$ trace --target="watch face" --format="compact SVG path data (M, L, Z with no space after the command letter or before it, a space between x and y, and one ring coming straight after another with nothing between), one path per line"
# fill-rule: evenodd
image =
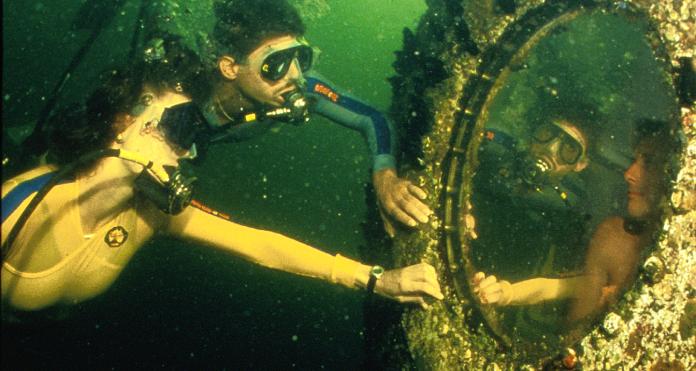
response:
M374 266L371 270L371 275L373 275L378 278L385 272L384 268L380 266Z

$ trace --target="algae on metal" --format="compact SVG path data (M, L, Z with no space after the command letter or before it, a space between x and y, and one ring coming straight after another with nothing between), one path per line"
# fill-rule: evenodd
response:
M476 74L481 66L480 53L494 46L507 27L529 11L547 3L541 0L516 1L514 12L499 11L493 1L461 1L430 0L428 13L424 16L408 47L412 50L430 52L443 66L446 76L429 83L423 81L423 64L405 62L398 81L402 92L415 91L418 97L394 96L400 112L410 112L405 106L411 105L413 112L428 113L427 117L418 117L426 128L420 138L420 151L407 152L410 162L420 164L420 168L410 169L406 175L428 191L430 204L438 207L437 215L427 228L399 236L395 242L396 258L400 265L426 260L438 269L446 300L436 304L428 311L408 310L402 320L412 354L421 369L538 369L542 362L525 359L524 354L512 354L487 328L466 289L457 287L451 272L460 268L448 266L447 248L443 240L450 229L460 229L458 233L471 233L464 221L447 214L453 207L446 203L458 203L464 216L471 184L467 181L457 195L448 195L448 184L441 183L447 178L442 165L453 152L473 150L476 146L465 148L452 147L453 128L470 114L458 105L467 83L471 78L482 78ZM681 123L687 143L680 158L681 168L675 183L670 206L659 243L645 264L660 261L665 272L660 281L653 284L637 283L614 312L608 313L602 323L583 338L578 345L583 351L577 356L584 369L598 369L670 367L676 369L693 369L696 365L696 337L689 322L693 320L694 294L696 290L696 185L696 106L692 102L681 107ZM683 58L694 58L696 5L693 1L663 0L657 1L638 0L634 1L598 1L606 6L632 7L646 14L659 33L671 66L676 68ZM415 125L414 121L401 115L396 125ZM470 38L462 41L462 23L466 23ZM470 169L473 164L456 164ZM447 225L446 220L459 222Z

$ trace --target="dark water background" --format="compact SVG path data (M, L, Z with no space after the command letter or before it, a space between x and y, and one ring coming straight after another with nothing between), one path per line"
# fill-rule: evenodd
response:
M363 358L362 293L321 282L265 269L215 251L170 239L158 239L138 253L108 293L76 307L67 319L17 327L2 326L2 369L127 369L131 368L198 369L315 369L343 370L359 368ZM364 183L369 180L369 153L359 134L317 117L304 128L287 127L251 142L215 147L199 170L199 199L232 215L236 222L283 233L328 251L357 258L358 247L365 244L360 224L365 215ZM308 23L308 39L323 51L317 69L335 83L383 110L388 107L391 91L385 79L392 74L393 51L400 49L402 27L414 27L425 6L422 0L355 0L351 1L329 1L331 12ZM3 135L16 139L35 118L60 75L88 35L82 30L71 32L69 26L81 1L3 2ZM99 39L65 89L66 100L78 99L90 88L95 76L107 65L126 57L139 2L131 1Z

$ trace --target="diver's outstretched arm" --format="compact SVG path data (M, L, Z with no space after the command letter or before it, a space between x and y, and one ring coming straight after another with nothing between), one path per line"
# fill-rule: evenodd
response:
M583 276L579 276L566 278L534 278L517 282L513 284L504 280L499 280L493 275L487 276L482 271L475 274L473 282L474 290L482 304L492 304L500 306L515 305L530 305L539 303L545 301L566 299L572 297L576 290L583 282Z
M366 140L373 159L372 174L372 179L386 232L393 238L397 231L392 221L397 221L407 226L415 227L423 223L427 223L432 211L426 203L427 195L425 191L408 180L398 176L396 169L396 162L394 154L396 143L396 133L387 117L376 109L341 90L314 71L307 75L307 91L308 95L315 98L315 102L311 107L314 112L342 125L360 132Z
M267 267L305 276L314 277L353 288L366 286L369 279L371 267L339 255L333 256L303 243L274 232L247 227L210 214L190 206L182 214L172 217L167 229L171 234L221 249ZM422 263L408 267L386 271L376 284L374 292L401 302L411 302L426 306L426 298L443 299L434 268L428 264Z

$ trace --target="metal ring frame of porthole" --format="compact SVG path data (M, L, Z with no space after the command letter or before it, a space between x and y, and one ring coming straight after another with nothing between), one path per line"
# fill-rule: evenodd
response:
M466 76L459 83L445 82L429 91L435 123L432 131L424 139L425 174L408 174L421 179L419 183L440 202L436 231L419 232L418 237L407 237L397 242L397 251L411 260L418 254L446 272L445 289L447 298L444 305L427 313L408 311L403 320L411 351L420 364L432 369L533 368L542 366L522 355L505 350L512 340L506 334L496 330L495 316L475 306L469 289L467 272L473 272L468 242L471 231L465 220L480 137L486 117L480 117L500 87L496 83L509 63L537 38L542 38L554 25L571 19L591 9L600 9L646 19L652 28L646 37L659 61L671 75L675 88L680 84L680 61L694 58L694 37L688 30L693 29L696 5L676 0L642 1L518 1L515 15L501 16L482 11L475 2L463 2L464 18L469 24L473 39L484 52L479 56L461 55L461 45L455 45L440 56L451 70ZM693 297L696 268L693 178L696 173L696 151L693 102L681 100L682 129L688 141L681 159L682 166L671 196L671 203L659 242L646 264L658 260L668 274L659 282L634 287L616 311L607 314L601 324L579 339L574 348L579 350L577 359L586 369L628 367L668 367L688 369L696 366L696 337L681 338L678 328ZM428 246L424 251L413 251L413 245ZM549 354L547 360L557 358L558 354ZM428 182L428 178L440 179Z
M467 82L459 104L463 109L455 118L452 139L449 152L443 163L445 192L441 195L444 207L444 245L448 268L459 296L469 296L468 287L463 284L467 281L466 272L474 272L475 268L470 259L469 231L464 220L460 215L467 214L467 210L461 210L462 205L466 205L470 194L470 186L477 163L476 155L481 140L471 140L480 137L488 118L483 114L494 100L506 79L502 76L513 59L521 60L537 42L554 30L556 25L567 22L596 8L609 8L606 4L586 4L582 6L577 2L556 2L545 6L529 11L503 34L494 47L485 52L481 57L479 68ZM491 331L506 344L511 344L512 340L504 331L500 331L496 316L492 315L490 310L480 309ZM649 37L659 60L666 64L668 56L660 45L656 30L651 30ZM641 14L628 7L621 11L628 16L637 17ZM618 11L614 8L605 10Z

